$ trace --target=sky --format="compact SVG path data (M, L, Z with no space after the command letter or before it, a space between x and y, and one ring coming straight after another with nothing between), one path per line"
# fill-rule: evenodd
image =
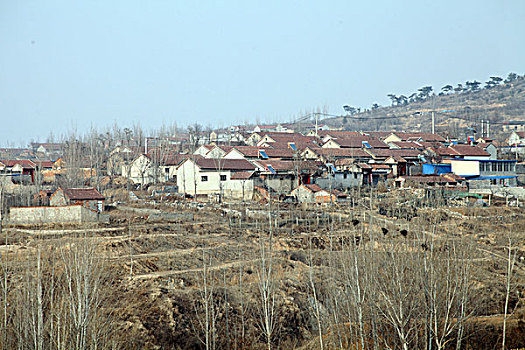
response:
M103 130L116 124L123 128L139 124L146 130L153 130L164 124L183 127L197 122L205 126L219 127L248 122L286 122L317 108L325 108L329 113L341 114L343 104L366 108L373 103L389 104L387 93L408 95L426 84L438 90L443 86L473 80L485 81L493 75L505 77L510 72L525 74L525 0L366 1L236 1L86 0L82 1L36 0L0 0L0 121L0 144L4 146L25 146L31 141L45 141L52 132L55 139L72 132L83 133L92 128Z

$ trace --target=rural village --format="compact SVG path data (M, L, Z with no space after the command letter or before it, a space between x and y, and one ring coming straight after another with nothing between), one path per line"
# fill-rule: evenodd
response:
M316 111L289 123L235 125L215 129L195 123L183 129L174 126L147 133L139 126L68 135L57 142L51 135L46 143L32 142L25 148L0 148L0 349L445 349L522 349L525 345L525 126L521 102L507 103L507 119L496 119L494 110L504 104L493 102L494 108L477 107L472 98L490 102L491 96L511 96L523 102L524 77L514 77L503 85L473 92L425 97L406 105L393 99L392 106L359 111L347 105L341 117ZM450 102L473 105L457 111L443 108Z

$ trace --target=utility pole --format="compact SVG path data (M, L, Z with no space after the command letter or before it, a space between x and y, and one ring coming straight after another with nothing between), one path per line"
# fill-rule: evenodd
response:
M484 125L483 121L484 122L482 118L481 123L481 137L484 137Z
M488 120L486 120L487 126L487 138L490 138L490 121Z
M435 113L433 110L431 114L432 118L432 134L435 134Z
M315 113L315 133L317 137L318 135L318 113Z

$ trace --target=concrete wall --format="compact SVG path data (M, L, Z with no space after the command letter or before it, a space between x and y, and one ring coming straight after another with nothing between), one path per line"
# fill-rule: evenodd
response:
M70 223L77 224L89 222L97 222L97 213L90 210L79 205L74 205L70 206L42 207L14 207L10 208L9 219L9 224L19 225L36 224L65 224Z
M330 189L330 185L332 189L344 190L349 189L353 187L360 187L363 183L363 177L362 173L357 173L347 172L345 178L345 173L341 172L336 172L338 173L332 174L336 176L329 175L331 179L327 177L320 177L315 179L315 184L324 189Z
M282 194L286 194L290 193L293 189L299 185L299 181L294 174L265 174L264 176L260 176L255 178L255 185L265 188L270 188L277 193Z

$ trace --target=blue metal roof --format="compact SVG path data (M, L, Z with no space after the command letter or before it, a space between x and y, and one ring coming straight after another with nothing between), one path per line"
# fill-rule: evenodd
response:
M471 176L473 177L458 175L466 178L466 180L486 180L505 179L516 178L519 176L517 175L498 176Z

